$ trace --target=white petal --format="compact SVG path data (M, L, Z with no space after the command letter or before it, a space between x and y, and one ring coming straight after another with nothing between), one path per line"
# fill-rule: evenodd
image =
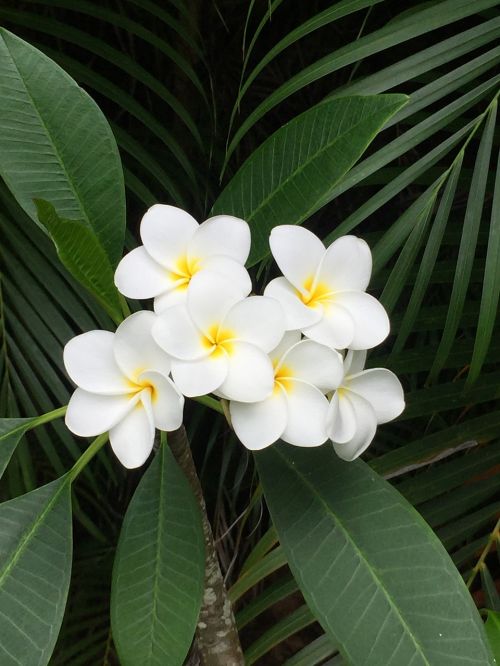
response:
M178 208L168 205L156 204L147 211L141 221L140 234L145 247L151 257L163 266L175 271L178 259L186 256L188 244L199 226L196 220L186 212Z
M74 337L65 345L63 357L65 366L69 376L78 386L88 391L101 394L121 394L129 391L130 387L127 379L116 362L113 349L115 335L109 331L95 330Z
M151 384L154 389L151 396L151 405L155 427L164 431L171 431L175 430L181 426L182 422L184 403L184 398L171 379L160 373L155 371L148 371L141 374L139 378L140 382L147 382Z
M344 236L334 241L327 249L318 272L318 281L327 283L334 291L365 291L369 283L372 269L372 260L370 248L365 241L354 236Z
M333 349L343 349L351 343L354 332L354 324L349 312L335 302L327 305L324 309L324 313L322 319L313 325L301 329L305 336L329 347Z
M226 378L228 371L228 359L225 351L217 351L206 358L190 361L174 360L172 363L172 375L175 383L181 392L188 397L193 397L207 394L217 390Z
M304 227L289 225L282 225L274 228L271 232L269 242L272 253L281 271L287 280L297 289L303 293L307 291L306 285L311 286L325 252L325 248L321 240L310 231Z
M379 424L388 422L400 415L404 409L405 405L403 388L399 380L394 373L386 369L377 368L367 370L348 378L348 386L349 390L358 394L368 401L374 410Z
M288 409L288 418L287 425L282 435L283 440L295 446L308 447L318 446L324 443L327 438L326 427L326 420L328 408L328 401L319 389L305 382L294 380L289 382L286 394Z
M187 298L188 283L182 280L179 280L170 291L167 291L154 298L154 310L157 315L163 314L165 311L172 307L180 305L185 305Z
M224 319L221 325L224 330L232 331L236 340L252 343L267 353L278 345L284 334L284 314L279 302L274 299L263 296L251 296L237 303L232 307Z
M232 425L237 436L247 449L254 450L260 450L268 446L280 438L286 426L288 410L283 390L279 389L268 398L263 401L251 403L246 403L231 401L229 406Z
M206 270L218 275L227 281L234 287L239 289L243 296L247 296L252 290L252 284L250 276L244 266L232 258L219 255L213 255L203 260L200 264L202 270Z
M356 417L353 406L346 396L348 392L344 389L340 389L340 391L336 391L331 400L328 411L326 424L328 436L331 440L340 443L346 442L350 440L354 437L357 428Z
M356 350L364 350L372 348L381 343L388 335L390 331L390 325L387 313L379 301L367 293L352 291L346 292L335 293L335 303L343 307L350 315L354 323L354 333L351 341L347 346Z
M351 405L355 414L356 425L356 429L352 438L345 442L341 443L333 441L334 448L338 456L347 461L352 461L364 452L374 438L377 426L375 413L368 402L354 393L347 391L347 399Z
M143 299L155 297L171 287L170 271L159 264L149 255L144 246L140 246L125 255L119 263L115 272L114 281L118 290L128 298Z
M247 260L250 250L251 237L248 224L244 220L228 215L219 215L208 219L199 226L189 244L188 253L189 258L193 260L214 255L225 255L232 258L243 265Z
M287 331L284 335L279 343L274 349L269 352L270 357L274 367L277 367L281 359L286 352L294 345L298 343L301 339L301 332L297 330L293 331Z
M263 400L272 394L274 386L274 373L270 359L263 351L251 344L243 342L233 342L231 346L231 352L228 356L228 371L227 376L220 387L221 392L231 400L242 402L255 402Z
M166 375L170 373L170 360L166 353L160 348L153 338L152 329L157 319L156 315L149 311L141 311L131 315L121 323L115 334L114 345L114 352L117 363L122 370L133 382L137 381L139 375L146 370L153 369Z
M137 402L135 407L126 417L110 430L109 435L111 447L119 460L126 468L131 469L138 467L144 464L149 456L153 448L155 432L151 408L147 403L147 398Z
M187 308L191 317L200 330L204 332L212 331L218 327L231 307L244 298L238 286L233 285L226 279L207 270L203 270L196 274L191 280L189 287L187 299Z
M344 372L345 376L356 374L362 371L366 362L367 350L353 350L349 349L346 354L344 360Z
M264 296L275 298L282 306L285 316L285 326L286 330L295 330L310 326L321 320L322 316L322 309L309 307L303 303L297 291L286 278L280 277L272 280L266 287L264 291Z
M293 346L282 358L275 372L283 372L284 368L289 369L291 377L304 381L317 387L325 392L338 387L343 379L343 368L342 357L335 351L314 341L305 339Z
M175 359L190 360L199 359L205 357L210 353L211 349L204 344L205 337L202 333L196 326L189 314L185 306L175 306L170 308L157 317L152 329L152 335L157 344L170 355Z
M100 395L88 392L78 388L71 396L65 416L65 423L69 430L78 436L89 437L98 435L108 431L132 409L138 400L138 395Z

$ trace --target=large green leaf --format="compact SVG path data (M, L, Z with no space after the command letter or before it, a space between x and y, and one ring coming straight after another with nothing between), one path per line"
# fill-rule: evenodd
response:
M8 463L20 440L25 433L36 418L4 418L0 419L0 477L1 477Z
M114 266L121 255L123 245L125 222L125 200L122 168L116 144L110 128L101 112L93 101L64 71L44 54L6 30L0 30L0 174L24 210L37 222L37 216L33 199L40 198L52 203L62 218L82 220L95 235Z
M500 613L495 611L489 610L485 627L488 638L497 663L500 658Z
M213 212L233 214L243 218L249 223L252 233L252 249L248 265L253 265L269 253L268 238L272 227L281 224L300 224L317 209L317 204L354 164L389 118L400 109L407 99L404 95L381 95L364 97L358 96L335 99L312 108L291 121L277 131L259 147L243 165L224 190L213 207Z
M48 663L61 625L70 581L72 544L71 489L67 477L63 477L36 490L0 505L0 612L2 628L0 632L0 663L4 666L43 666Z
M363 664L449 666L463 663L485 666L493 664L480 618L465 585L439 540L423 520L399 493L361 461L346 463L337 458L330 446L311 450L279 445L255 455L268 505L291 569L312 611L351 665Z
M120 323L120 306L119 295L114 283L112 267L108 257L96 237L85 223L79 220L71 220L61 219L52 205L45 201L35 198L35 203L40 223L44 226L53 240L60 260L78 281L88 289L115 320Z
M113 635L123 666L182 665L192 640L202 599L205 561L202 525L198 506L190 487L167 446L163 445L140 482L127 511L121 533L113 573L111 611Z

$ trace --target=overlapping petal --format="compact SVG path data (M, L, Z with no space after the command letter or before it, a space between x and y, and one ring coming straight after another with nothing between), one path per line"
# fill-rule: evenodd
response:
M191 281L187 299L187 308L190 316L198 328L205 333L213 331L214 327L218 327L231 308L238 302L243 300L244 296L238 287L231 284L221 276L207 271L202 271L194 276Z
M364 350L373 348L382 342L388 335L390 331L390 324L388 316L385 310L379 301L367 293L358 291L347 291L335 294L334 307L339 306L349 313L354 325L352 339L347 346L356 350Z
M301 329L313 325L321 320L323 313L321 308L311 308L304 304L294 286L285 277L279 277L272 280L266 287L264 291L264 296L270 297L276 299L282 306L285 316L285 326L286 330L292 330Z
M73 338L66 344L63 355L64 363L68 374L75 384L87 391L102 394L121 394L130 390L128 383L115 359L114 352L114 334L107 331L95 330L84 333Z
M333 442L342 443L349 441L354 437L357 428L356 417L353 406L349 400L345 399L346 390L342 388L334 393L329 406L326 424L328 435Z
M311 326L301 328L305 336L319 343L327 346L333 349L343 349L349 346L352 342L355 332L355 325L351 314L341 305L336 302L324 306L322 319Z
M385 423L394 419L401 414L405 407L404 394L402 386L396 375L387 369L383 368L376 368L363 371L353 376L349 377L349 389L369 402L374 411L379 424Z
M306 284L312 284L321 261L325 252L325 247L318 237L304 227L289 225L279 225L272 230L269 241L271 251L275 260L284 276L296 289L305 294L307 290Z
M242 295L246 296L251 292L252 286L250 275L244 266L233 258L219 254L214 254L200 261L200 271L207 271L219 276L228 282L231 286L240 290Z
M180 305L169 309L157 317L152 327L152 336L158 345L173 358L185 360L192 360L204 358L211 352L211 347L206 345L206 338L200 329L196 326L185 305Z
M181 426L184 406L184 397L169 377L155 370L151 370L142 373L139 377L140 383L148 383L152 386L151 397L151 407L154 420L154 424L158 429L166 431L172 431L177 429Z
M189 243L188 254L189 258L196 261L201 257L209 257L215 255L224 255L232 258L242 265L246 262L250 251L251 236L248 224L239 218L227 215L219 215L208 219L199 226Z
M326 392L339 386L343 378L343 370L342 357L335 351L312 340L305 339L297 343L289 349L281 359L276 371L279 371L282 366L290 367L293 377L318 387Z
M317 281L327 283L334 292L349 291L365 291L369 283L372 269L372 260L370 248L364 240L348 235L337 239L327 249L319 267Z
M140 230L141 237L148 254L161 265L173 271L177 270L177 263L180 257L186 256L189 241L194 235L199 226L196 220L186 212L173 206L161 204L154 204L142 218Z
M288 410L287 424L281 438L292 445L303 447L314 447L322 444L327 440L326 425L326 420L329 402L318 388L306 382L295 380L291 380L286 395Z
M344 372L345 376L353 375L358 373L362 371L365 365L366 361L367 354L367 350L353 350L348 350L344 359Z
M336 432L334 419L329 422L328 434L333 443L334 448L338 456L347 461L352 461L364 452L372 441L375 435L377 426L377 421L375 413L369 402L359 395L350 391L346 391L340 399L338 404L339 408L336 415L342 417L349 411L354 414L355 429L351 438L345 441L340 442L335 437Z
M154 369L166 376L170 373L170 359L154 340L152 333L152 329L157 319L154 313L147 311L141 311L131 315L118 327L114 336L113 347L114 353L117 363L125 375L134 382L137 382L139 375L146 370Z
M227 376L228 372L228 356L222 349L204 358L192 361L174 360L172 363L172 376L175 383L181 392L188 397L194 397L207 394L216 391L221 385Z
M274 349L269 352L270 357L274 367L277 367L281 359L286 352L294 345L298 343L301 339L301 333L298 329L294 331L286 331L278 345Z
M253 402L262 401L272 393L274 386L274 374L271 362L267 354L257 347L249 343L237 341L231 344L231 352L228 356L228 369L226 377L219 387L221 391L228 399L243 402Z
M251 343L255 345L267 353L278 345L284 334L284 314L280 305L275 299L259 296L252 296L238 302L231 308L221 324L223 328L234 332L235 339Z
M126 416L129 411L133 410L139 398L137 394L133 395L128 394L116 395L100 395L77 388L71 396L65 416L65 422L68 429L76 435L84 437L92 437L106 432Z
M232 424L236 434L245 447L251 450L260 450L270 445L280 438L285 429L288 417L288 409L285 395L283 391L279 389L268 398L260 402L246 403L231 401L230 406L230 412Z
M144 391L134 408L118 423L109 431L109 438L112 449L119 460L126 468L131 469L136 468L144 464L153 449L155 431L153 414L150 401L149 392Z
M117 267L114 278L117 289L128 298L143 299L154 297L174 287L175 283L169 270L157 263L146 250L144 246L140 246L131 251L122 258Z

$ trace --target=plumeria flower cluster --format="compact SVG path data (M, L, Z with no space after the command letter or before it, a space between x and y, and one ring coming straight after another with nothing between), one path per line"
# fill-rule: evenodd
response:
M134 468L145 463L153 447L155 430L171 431L181 427L185 396L194 398L212 394L228 403L228 415L236 435L249 450L260 450L280 439L295 446L314 447L331 440L338 455L347 461L358 457L373 440L377 425L394 419L405 409L401 383L391 371L381 368L364 370L366 351L381 343L389 334L389 321L383 306L366 291L372 271L371 251L365 242L351 235L337 239L327 248L311 231L287 224L273 229L270 238L271 251L283 275L269 282L262 295L251 295L252 283L245 266L250 250L250 233L247 223L233 216L217 215L200 224L186 212L172 206L156 204L142 218L140 232L143 245L126 254L117 267L114 283L122 294L133 299L154 299L154 311L138 311L123 321L114 333L96 330L75 337L65 346L64 361L68 374L77 386L68 406L65 424L78 436L94 436L107 432L114 452L125 467Z

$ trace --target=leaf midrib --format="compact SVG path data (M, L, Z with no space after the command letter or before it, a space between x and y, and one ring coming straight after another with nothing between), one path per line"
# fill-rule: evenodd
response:
M327 515L333 517L343 533L346 539L358 555L370 573L371 577L381 590L400 621L405 631L410 637L413 643L427 666L432 666L431 662L429 662L423 650L423 647L411 630L404 618L399 611L392 598L392 597L380 578L369 564L369 560L351 537L347 529L340 518L335 514L327 503L317 492L315 488L299 470L290 463L283 453L276 449L275 453L280 456L290 470L294 472L302 482L313 494L323 506ZM342 649L347 650L344 644Z

